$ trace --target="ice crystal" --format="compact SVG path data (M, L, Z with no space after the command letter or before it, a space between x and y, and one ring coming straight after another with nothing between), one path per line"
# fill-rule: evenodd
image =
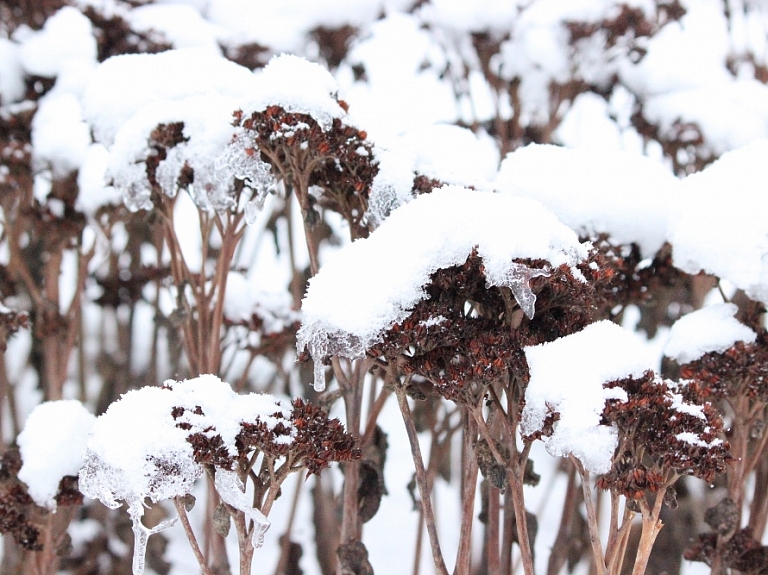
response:
M251 190L253 195L246 206L246 219L249 224L255 222L257 211L262 208L266 196L276 183L269 164L261 160L258 150L254 147L252 142L244 132L239 132L215 161L214 168L219 182L229 182L234 178L244 181Z
M260 548L264 542L264 537L271 524L265 515L259 510L253 507L246 497L243 483L236 472L220 468L216 470L215 481L216 490L224 502L244 513L248 518L254 522L254 529L251 541L254 548Z
M532 291L530 287L530 280L536 277L549 277L550 273L545 270L531 268L523 264L512 262L509 266L500 273L493 274L492 271L487 271L487 280L489 285L494 285L508 287L512 292L518 304L528 318L533 319L535 311L536 296Z

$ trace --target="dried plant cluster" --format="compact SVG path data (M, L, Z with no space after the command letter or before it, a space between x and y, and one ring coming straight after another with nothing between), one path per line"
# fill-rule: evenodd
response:
M184 121L160 122L147 134L145 155L134 160L141 177L124 189L125 204L106 202L95 210L83 209L77 171L61 174L33 160L33 123L42 98L54 88L53 78L27 75L24 100L0 108L0 530L3 535L2 574L139 573L146 567L124 548L141 539L148 568L161 575L171 572L162 531L179 517L202 574L256 573L252 564L275 501L282 495L291 514L281 538L275 575L302 574L294 516L301 492L311 492L316 570L324 575L387 574L387 565L373 565L366 542L386 536L364 529L395 490L408 490L419 526L416 534L414 574L428 546L435 573L461 575L534 573L541 520L526 499L527 487L566 484L562 516L547 562L547 575L587 571L604 574L682 573L682 559L706 563L713 573L767 573L768 481L768 340L764 305L739 289L733 297L740 322L756 333L755 342L740 342L680 365L667 357L658 370L601 382L606 399L598 420L618 437L609 469L597 474L571 453L553 467L530 455L553 436L564 415L552 406L539 430L523 433L526 395L532 376L525 349L559 341L605 319L621 325L628 313L638 313L637 330L650 338L701 306L719 277L685 272L674 265L669 242L649 257L638 244L620 244L605 232L581 235L589 255L576 265L552 265L545 259L517 258L511 262L522 291L491 283L483 256L476 248L459 265L436 266L423 286L423 297L374 341L347 355L332 347L320 358L297 346L302 298L323 265L323 251L370 237L395 208L453 182L413 166L406 179L413 185L399 198L382 182L387 156L362 129L340 116L323 121L310 112L275 100L254 110L232 109L232 137L212 176L195 167L186 150L194 138ZM295 397L285 410L235 422L234 451L201 405L175 405L164 414L191 449L190 469L159 456L154 462L158 483L196 468L199 476L182 478L206 499L196 510L192 487L172 494L164 507L151 489L130 507L133 534L124 514L82 497L76 473L62 477L52 508L37 504L20 475L23 463L18 441L30 403L76 398L100 417L126 393L209 374L227 381L238 394L261 393ZM654 0L652 12L624 5L604 21L567 21L569 78L549 81L545 109L527 106L523 78L496 64L512 35L478 30L455 45L429 23L423 27L445 51L440 77L451 80L457 102L468 96L470 73L479 72L510 113L457 123L493 137L503 154L529 144L556 143L564 112L582 94L609 100L618 92L633 100L627 123L682 176L703 169L721 154L699 125L681 120L667 126L647 113L645 101L620 79L618 60L643 61L648 40L679 21L687 12L681 1ZM81 9L93 26L99 63L115 55L162 53L174 47L162 34L132 29L130 20L93 2ZM348 67L358 81L367 70L350 52L361 30L348 25L305 32L326 68ZM11 2L0 7L0 32L9 37L22 25L37 30L67 2ZM258 266L256 247L270 244L286 278L283 298L258 298L246 280ZM455 550L441 544L436 483L446 484L460 503ZM220 46L227 59L253 69L265 66L272 48L228 39ZM385 485L388 456L406 448L414 464L411 485ZM408 446L391 445L381 418L389 403L396 403L408 437ZM768 82L765 65L749 52L729 62L735 76L751 69L760 82ZM290 473L302 475L294 495L281 492ZM29 343L17 358L5 353L16 337ZM235 525L239 558L227 551L226 536ZM185 205L195 209L180 226L177 215ZM350 106L331 93L331 100L346 114ZM115 2L124 9L153 2ZM615 72L594 78L593 67ZM39 192L41 173L51 189ZM362 299L367 278L358 277ZM315 373L316 392L306 385ZM235 304L251 302L244 314Z

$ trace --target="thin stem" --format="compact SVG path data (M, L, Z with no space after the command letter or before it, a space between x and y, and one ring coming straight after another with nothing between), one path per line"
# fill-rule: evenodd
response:
M395 391L408 436L416 472L416 477L421 499L421 506L424 516L432 550L433 559L437 572L441 575L447 575L448 571L445 565L437 534L434 514L422 456L416 431L404 387L397 385Z
M605 561L599 534L597 514L592 496L589 477L589 474L578 459L572 455L568 456L576 468L581 478L582 490L587 513L587 517L594 562L598 569L598 573L606 573Z
M179 518L196 559L201 568L203 575L213 575L213 574L208 567L193 530L190 523L184 504L179 497L174 497L173 502L179 516Z
M472 531L475 495L478 475L478 464L472 448L472 443L477 434L474 422L471 418L465 416L464 427L463 472L462 491L462 511L460 533L461 534L454 573L456 575L468 575L471 565Z

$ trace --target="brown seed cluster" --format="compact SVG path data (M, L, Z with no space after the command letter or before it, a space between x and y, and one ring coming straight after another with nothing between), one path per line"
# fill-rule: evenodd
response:
M532 320L525 317L508 288L487 287L482 259L474 252L463 264L434 272L425 288L427 297L415 306L408 317L392 326L384 335L383 341L370 349L368 354L396 363L404 373L418 375L430 382L439 394L453 401L475 403L484 393L487 386L496 381L527 381L528 370L523 351L524 346L539 344L576 331L591 323L594 312L593 297L595 293L593 285L575 279L566 265L549 271L549 277L536 277L530 280L530 289L537 295L536 312ZM519 260L533 270L548 267L543 260Z
M42 532L40 525L44 525L45 518L50 512L46 509L37 506L29 495L26 485L18 479L18 473L23 465L18 447L11 447L4 453L0 462L0 533L11 535L22 548L32 551L39 551L43 549ZM60 506L82 505L83 497L79 490L77 476L66 476L61 479L55 501Z
M281 412L277 412L270 417L278 420L275 425L259 419L249 422L241 422L241 429L234 440L238 454L233 457L214 427L197 430L187 422L178 422L176 426L187 431L195 431L186 438L192 447L195 460L199 463L232 470L235 465L245 465L256 451L271 457L291 457L294 467L305 467L309 473L316 474L333 462L360 459L360 453L356 439L345 432L340 420L329 418L326 412L319 407L297 398L292 401L292 410L289 418L285 418ZM182 407L175 407L170 414L177 421L187 410ZM192 412L197 415L205 415L198 405ZM292 440L285 441L292 436Z
M369 233L363 219L372 182L378 170L366 132L345 124L338 118L333 119L331 127L326 130L309 114L289 112L276 104L246 117L242 112L235 112L235 125L244 128L253 141L252 154L261 153L261 159L272 165L276 177L283 180L287 187L294 190L302 181L311 186L317 186L323 191L319 198L311 194L306 196L307 205L303 205L305 219L311 226L320 221L316 206L336 211L344 217L350 225L354 237L365 237ZM346 110L346 102L339 101L340 106Z
M695 378L702 382L707 392L716 397L733 398L744 396L757 399L763 402L768 402L768 334L762 329L754 343L737 342L723 353L711 352L694 361L682 366L681 375L688 378Z
M631 499L640 499L647 492L656 492L666 483L671 474L692 475L710 483L714 481L716 474L724 472L731 458L729 444L721 439L723 435L723 421L716 408L704 400L705 395L700 384L694 381L676 382L662 379L650 371L640 378L627 378L605 384L607 389L620 388L626 392L628 400L611 399L607 401L602 418L603 425L616 425L619 435L619 446L611 471L600 478L598 484L603 489L611 489Z
M750 528L746 527L737 531L728 539L718 543L718 535L714 532L700 534L695 542L684 551L684 558L689 561L699 561L711 566L718 555L721 559L723 570L729 568L734 571L751 575L756 575L768 572L768 546L764 546L755 538Z

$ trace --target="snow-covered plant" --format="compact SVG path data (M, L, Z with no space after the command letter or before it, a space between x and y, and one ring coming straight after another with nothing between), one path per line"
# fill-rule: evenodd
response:
M15 0L0 3L0 484L2 573L125 573L131 570L131 546L146 547L146 568L160 575L189 568L190 547L204 573L249 568L267 513L274 524L258 554L259 567L278 574L360 575L389 570L490 575L577 572L691 572L683 557L707 563L715 574L765 571L768 473L765 390L768 178L768 50L766 10L754 0L477 0L332 0L257 2L249 0ZM76 445L47 409L77 397L99 419L79 487L99 497L79 503ZM320 470L330 460L344 460L320 476L282 479L292 469ZM272 506L281 483L287 503ZM159 533L177 513L179 525Z
M79 475L80 490L112 508L127 504L135 535L133 569L136 575L143 574L148 537L174 524L176 518L149 529L142 522L147 499L154 503L172 498L203 573L211 572L187 517L194 483L204 472L209 475L222 502L223 523L216 528L228 532L230 515L234 523L240 544L240 573L249 573L254 549L261 546L270 524L267 517L288 473L304 469L315 475L334 461L345 461L360 457L354 439L345 432L338 420L330 420L322 410L299 399L287 405L266 394L239 395L215 376L207 375L180 382L168 381L164 387L147 387L127 393L96 420ZM246 497L246 486L252 483L253 493Z

